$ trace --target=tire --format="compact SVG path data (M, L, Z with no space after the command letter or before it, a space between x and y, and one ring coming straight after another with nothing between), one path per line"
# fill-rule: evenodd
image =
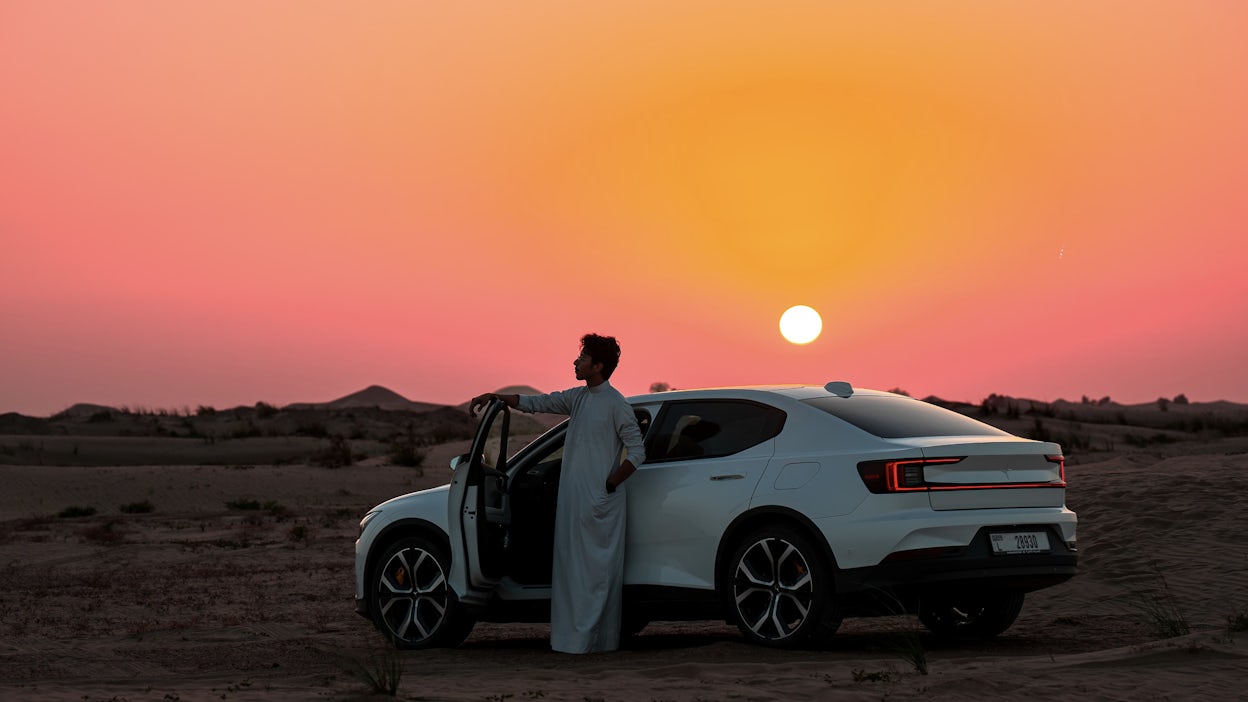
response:
M1025 597L1023 593L994 594L984 593L967 593L969 594L937 597L921 604L919 610L919 621L933 634L943 638L974 638L983 639L995 637L1005 631L1014 623L1022 609Z
M633 610L626 606L622 611L620 633L622 639L628 639L638 636L650 623L650 617L643 612Z
M834 599L832 568L807 536L789 527L777 525L763 528L752 533L734 550L725 575L727 608L743 636L752 643L775 648L793 648L821 642L835 632L842 620Z
M375 625L398 649L416 649L458 646L468 635L476 621L459 603L449 585L450 560L444 547L426 537L404 537L389 545L377 561L369 582L370 611Z

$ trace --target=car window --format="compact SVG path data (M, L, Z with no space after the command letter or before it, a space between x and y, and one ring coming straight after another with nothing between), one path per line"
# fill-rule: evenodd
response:
M637 420L640 432L643 439L647 435L651 422L650 411L643 409L634 409L634 413Z
M744 450L776 436L783 427L786 416L782 410L755 402L728 400L702 400L667 403L660 413L647 444L647 462L728 456Z
M525 463L544 463L562 460L564 443L568 421L564 420L547 432L537 438L514 454L511 459L518 458L521 453L525 454ZM649 429L651 422L651 412L645 409L635 408L634 412L643 440ZM550 437L557 437L553 442Z
M839 418L873 435L883 438L900 438L942 436L1008 436L1008 433L953 411L922 401L900 396L866 395L855 395L847 398L829 397L809 399L803 402Z

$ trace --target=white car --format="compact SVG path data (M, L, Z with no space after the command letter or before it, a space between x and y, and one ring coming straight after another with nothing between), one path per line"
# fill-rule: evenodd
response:
M736 624L746 639L767 646L805 645L833 634L844 617L912 613L936 635L990 637L1005 631L1019 615L1026 592L1063 582L1076 574L1076 515L1065 507L1064 459L1058 444L1023 439L950 410L897 394L853 388L845 382L819 386L792 385L674 391L630 397L644 435L647 460L625 484L628 503L623 630L635 634L650 621L725 619ZM548 621L554 514L566 421L511 455L508 450L509 409L496 401L485 410L470 452L452 461L452 484L394 498L373 508L361 521L355 560L355 607L400 648L458 645L477 621Z

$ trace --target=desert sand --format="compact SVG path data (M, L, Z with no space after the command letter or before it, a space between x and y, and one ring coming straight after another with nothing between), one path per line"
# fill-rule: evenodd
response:
M358 520L371 506L394 495L447 482L446 459L463 449L462 443L436 447L423 471L371 461L340 468L312 466L0 466L0 700L346 700L374 698L360 671L401 665L397 697L410 700L525 700L1056 699L1248 699L1248 441L1233 438L1090 453L1068 465L1068 505L1079 513L1080 576L1065 584L1031 595L1016 625L991 643L942 643L930 638L913 617L848 620L834 639L819 650L777 651L744 644L735 629L721 622L653 624L619 652L575 657L549 652L546 626L479 624L462 648L421 652L394 652L353 608L353 546ZM920 643L928 668L923 675L896 647L904 634ZM97 508L92 516L55 516L73 505ZM147 502L151 512L121 511L120 506Z

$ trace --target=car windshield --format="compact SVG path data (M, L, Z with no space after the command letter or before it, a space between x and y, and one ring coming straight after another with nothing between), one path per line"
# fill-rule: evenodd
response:
M869 433L882 438L899 438L941 436L1008 436L1008 433L948 409L910 398L895 396L857 395L849 398L831 397L808 399L803 402L835 416Z

